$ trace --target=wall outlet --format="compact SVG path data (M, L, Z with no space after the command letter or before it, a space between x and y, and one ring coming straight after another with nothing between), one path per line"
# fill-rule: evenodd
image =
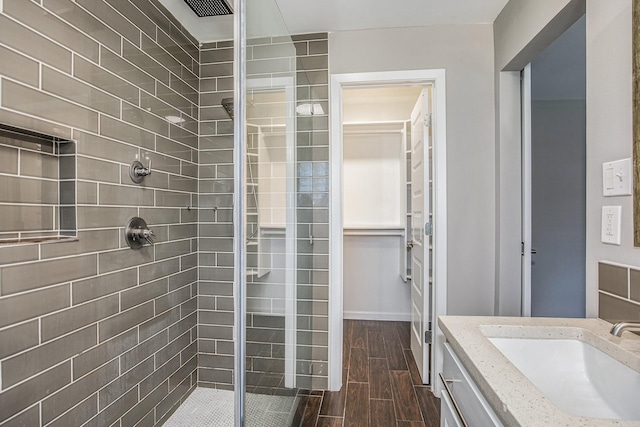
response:
M602 213L601 240L605 244L621 245L621 213L622 209L621 206L602 206Z

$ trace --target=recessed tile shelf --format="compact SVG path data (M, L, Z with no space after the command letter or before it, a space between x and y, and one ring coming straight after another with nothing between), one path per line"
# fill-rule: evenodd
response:
M53 242L72 240L77 237L76 212L76 143L72 141L0 124L0 245Z
M0 247L4 246L13 245L29 244L48 243L64 242L75 241L80 240L76 237L53 236L55 237L31 238L17 239L0 240Z

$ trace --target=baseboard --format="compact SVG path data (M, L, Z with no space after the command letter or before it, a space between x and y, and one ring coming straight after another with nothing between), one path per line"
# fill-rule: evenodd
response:
M343 319L354 320L368 320L391 321L411 321L411 317L410 313L385 313L375 312L353 311L343 311Z

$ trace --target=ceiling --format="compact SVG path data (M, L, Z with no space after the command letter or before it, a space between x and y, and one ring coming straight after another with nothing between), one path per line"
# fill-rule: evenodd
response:
M270 34L280 35L284 33L295 34L384 28L492 23L509 0L319 0L247 0L249 37L258 37ZM177 18L190 33L202 43L206 42L233 39L233 20L231 16L203 18L198 18L183 0L159 0L163 5ZM252 21L252 12L256 19Z
M414 107L423 89L423 86L390 86L386 87L345 88L343 91L343 121L359 123L368 122L403 121L409 120Z

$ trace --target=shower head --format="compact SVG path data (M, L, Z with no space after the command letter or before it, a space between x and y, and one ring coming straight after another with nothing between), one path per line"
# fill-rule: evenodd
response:
M232 98L225 98L221 100L221 104L224 108L227 113L232 120L234 119L234 99Z
M226 0L185 0L188 6L195 12L198 17L207 17L214 16L229 15L233 13L230 6Z

